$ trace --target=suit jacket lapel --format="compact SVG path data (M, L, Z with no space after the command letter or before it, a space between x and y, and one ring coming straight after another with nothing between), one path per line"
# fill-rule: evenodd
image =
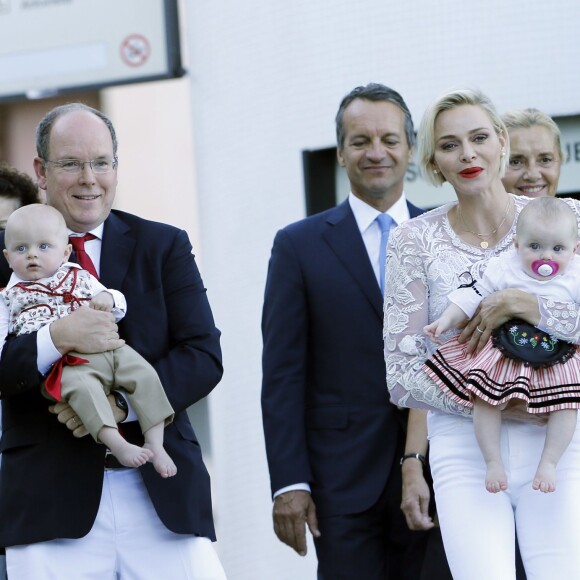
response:
M407 201L407 204L409 211L410 218L414 218L426 212L422 209L414 205Z
M100 265L100 280L106 286L115 289L121 289L122 287L135 246L135 240L126 234L131 230L117 215L111 213L105 222L103 235Z
M361 235L347 199L331 212L327 220L328 227L323 236L340 261L357 282L361 289L376 311L381 320L383 316L383 302L380 290Z

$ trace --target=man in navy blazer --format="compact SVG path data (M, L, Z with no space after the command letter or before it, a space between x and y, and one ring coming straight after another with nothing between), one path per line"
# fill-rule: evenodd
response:
M111 209L117 185L117 141L110 119L98 111L76 103L55 108L42 119L37 131L37 156L34 162L40 188L45 189L48 203L61 211L71 232L93 232L97 238L85 246L105 286L121 290L127 299L128 313L117 328L110 313L81 308L35 333L6 339L0 364L3 433L1 447L3 458L0 470L0 544L7 547L8 576L36 578L125 577L152 579L188 577L195 578L226 578L210 542L215 539L209 477L185 409L211 392L223 375L219 337L187 234L182 230ZM138 469L119 468L104 446L94 443L68 404L53 405L41 395L40 384L44 374L61 355L73 350L87 353L115 349L125 340L156 368L176 416L165 432L165 447L177 466L177 476L167 479L161 478L149 463ZM122 426L125 437L135 444L144 444L138 425L131 416ZM119 392L109 398L119 423L127 417L126 404ZM10 274L6 261L0 260L0 285L5 286Z
M411 159L415 136L410 112L398 92L375 83L354 89L342 101L336 118L338 162L346 168L352 190L348 199L339 206L293 224L277 232L268 269L262 325L264 343L262 401L263 423L274 504L274 528L278 538L302 555L306 553L305 523L313 534L318 560L318 579L330 580L356 578L390 580L446 577L446 562L441 575L424 563L426 532L410 532L400 509L401 497L400 461L403 451L406 416L388 401L382 339L383 303L380 287L381 268L379 262L381 231L375 218L386 212L397 223L420 214L422 210L405 201L403 190L405 172Z

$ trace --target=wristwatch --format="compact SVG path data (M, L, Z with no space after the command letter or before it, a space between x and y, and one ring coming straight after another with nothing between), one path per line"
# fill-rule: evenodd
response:
M125 398L119 391L114 390L110 392L113 396L116 407L125 412L126 415L128 415L128 404Z
M400 465L402 466L405 460L412 458L419 460L422 464L424 466L426 462L426 460L425 456L419 453L406 453L401 457L400 461Z

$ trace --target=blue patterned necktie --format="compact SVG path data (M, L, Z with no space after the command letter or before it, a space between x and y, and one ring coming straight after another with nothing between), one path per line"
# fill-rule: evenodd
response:
M380 285L382 294L384 295L386 260L386 252L389 235L392 227L396 225L396 224L392 217L385 213L383 213L378 215L376 219L381 231L381 235L379 256L380 276Z

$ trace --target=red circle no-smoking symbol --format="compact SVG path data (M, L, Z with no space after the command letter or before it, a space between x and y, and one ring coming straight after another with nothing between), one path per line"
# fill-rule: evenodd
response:
M139 67L146 63L150 55L150 43L145 36L138 34L131 34L123 40L120 50L122 60L129 66L134 67Z

